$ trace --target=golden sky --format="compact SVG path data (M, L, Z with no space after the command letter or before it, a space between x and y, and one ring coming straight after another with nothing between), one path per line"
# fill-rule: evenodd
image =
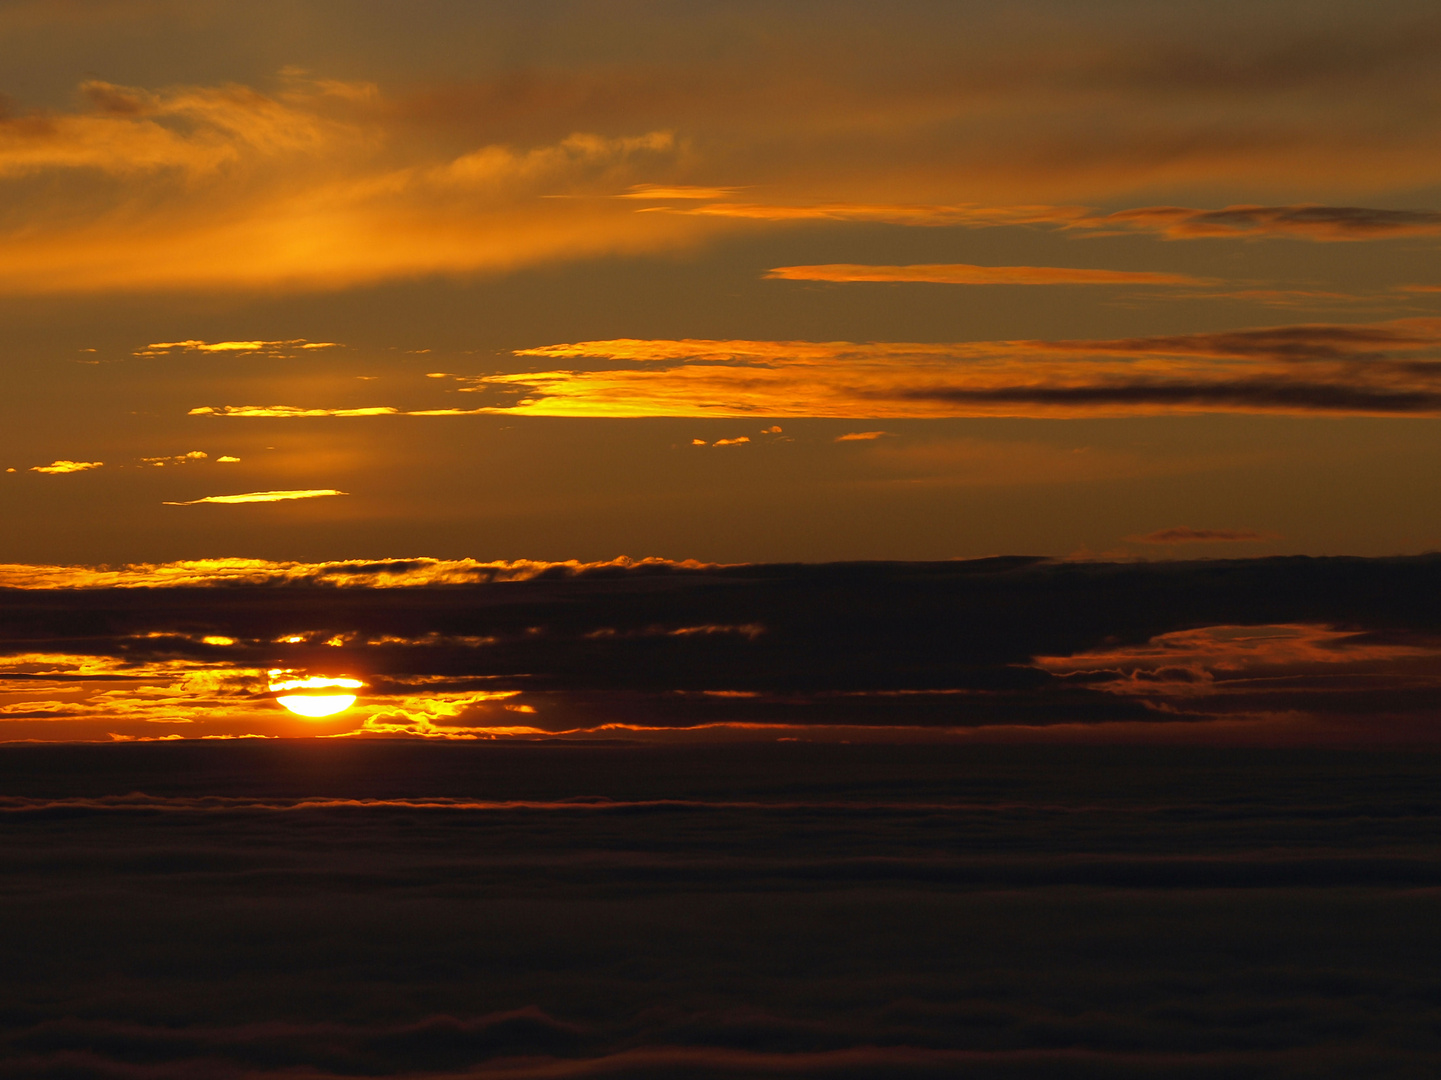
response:
M1441 513L1427 493L1441 458L1441 147L1441 17L1425 3L1335 4L962 3L738 3L232 3L219 0L11 0L0 11L0 557L22 564L375 558L796 560L965 557L1017 552L1080 557L1425 552L1441 540Z

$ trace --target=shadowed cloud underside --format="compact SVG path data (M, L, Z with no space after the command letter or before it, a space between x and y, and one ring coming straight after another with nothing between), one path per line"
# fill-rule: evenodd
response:
M1441 687L1441 564L1432 556L1408 559L1276 559L1154 564L1059 563L1019 558L965 562L707 566L663 561L518 565L396 561L386 564L161 566L117 572L33 567L0 602L0 721L10 738L56 739L298 734L270 697L283 680L360 680L362 700L309 734L448 738L661 737L955 738L1250 743L1427 743L1441 740L1431 704Z

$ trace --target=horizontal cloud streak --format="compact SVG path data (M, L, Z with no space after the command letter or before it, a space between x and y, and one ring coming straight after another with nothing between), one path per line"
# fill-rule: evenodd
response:
M1050 226L1076 233L1141 232L1173 239L1289 237L1320 242L1359 241L1441 235L1441 211L1310 204L1276 205L1236 204L1214 209L1174 206L1139 207L1104 213L1082 206L1021 205L844 203L775 205L717 201L694 207L662 206L646 208L649 212L784 223L823 222L871 222L898 226L988 228L1028 225Z
M1207 284L1204 279L1182 274L1032 266L983 266L967 264L931 264L896 266L845 264L825 264L821 265L776 267L767 272L766 277L771 279L832 282L905 282L973 285L1114 285L1193 286Z
M1158 233L1168 238L1243 237L1284 236L1320 241L1355 241L1441 234L1441 212L1426 210L1397 210L1347 206L1300 205L1264 206L1247 204L1207 210L1171 206L1143 207L1080 220L1075 224L1082 228L1105 228L1110 226Z
M108 567L0 564L0 589L55 589L200 588L235 585L315 585L369 588L401 588L529 580L540 577L607 576L635 568L641 572L694 571L713 565L689 560L619 558L595 562L570 561L442 559L339 560L324 562L283 562L241 558L196 560Z
M585 369L472 376L461 391L488 395L496 402L469 409L330 408L281 405L197 406L190 415L264 418L499 415L620 417L725 417L934 418L980 416L1085 416L1183 412L1233 412L1388 416L1441 413L1441 319L1421 318L1362 325L1313 324L1234 331L1121 339L936 343L635 339L580 342L517 350L516 356L588 361Z
M217 504L243 504L276 502L344 495L348 493L333 489L304 489L302 490L278 490L219 496L210 496L188 501L166 502L165 505L186 506L210 503Z
M1140 536L1127 537L1127 541L1146 544L1172 544L1202 542L1248 542L1277 539L1277 535L1249 530L1201 529L1183 526L1164 529Z
M1306 325L1226 332L1103 340L967 342L954 344L739 341L613 340L519 350L517 356L623 362L640 366L485 376L473 380L471 390L523 394L517 404L493 406L495 412L556 416L816 416L842 418L882 418L1017 415L1055 416L1207 411L1397 415L1441 412L1441 319L1413 319L1366 325Z

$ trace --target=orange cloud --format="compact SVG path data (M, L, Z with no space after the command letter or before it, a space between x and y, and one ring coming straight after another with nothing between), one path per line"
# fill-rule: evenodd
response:
M1021 266L983 266L967 264L932 264L897 266L845 264L776 267L764 276L772 279L835 282L903 282L978 285L1204 285L1207 281L1189 275L1153 272L1137 272L1091 269Z
M0 195L17 225L0 227L7 254L0 272L0 292L12 294L290 286L332 288L408 275L500 271L541 261L674 248L711 230L701 222L634 214L632 206L606 198L546 199L548 195L605 195L621 183L670 169L684 147L670 131L646 129L630 135L603 136L578 131L550 142L522 146L488 141L459 150L444 136L427 146L372 86L291 76L275 94L235 85L148 90L91 81L81 89L88 105L77 112L0 118ZM148 350L253 351L307 347L307 342L169 342Z
M1351 207L1359 193L1425 189L1436 181L1441 159L1425 110L1414 107L1438 86L1429 33L1408 34L1402 22L1346 17L1312 28L1303 62L1282 23L1237 27L1189 12L1170 20L1124 20L1075 5L1038 25L987 13L928 11L924 22L883 30L856 9L831 13L824 24L779 8L755 15L755 34L717 34L705 18L673 20L620 68L604 42L547 57L544 35L480 78L438 84L427 70L390 68L391 88L285 71L265 85L141 87L86 81L76 108L12 113L0 119L1 293L34 294L109 290L337 288L413 275L499 273L542 262L675 250L749 223L807 221L971 225L1051 225L1183 235L1299 235L1329 239L1435 232L1435 212ZM1142 207L1108 216L1082 207L1123 206L1133 192L1204 189L1223 193L1221 209ZM1256 190L1311 193L1338 205L1240 202Z
M90 462L61 459L53 462L49 465L31 467L30 471L46 474L66 474L91 470L102 467L105 463L97 461Z
M878 431L852 432L846 433L836 437L834 441L838 442L857 441L873 441L884 437L890 434L886 431Z
M517 355L590 360L586 369L480 376L469 390L518 398L488 408L497 413L556 416L783 416L917 418L980 416L1083 416L1186 412L1254 412L1386 415L1441 413L1441 319L1409 319L1369 325L1306 325L1226 332L1108 340L1013 341L940 344L616 339L520 350ZM592 364L605 360L628 363L628 367L597 371Z
M273 502L346 495L346 492L333 489L307 489L305 490L286 490L257 492L233 495L204 497L199 499L179 502L166 502L165 505L186 506L209 503L222 504L241 504Z
M634 199L694 200L713 200L726 198L735 192L736 188L710 187L683 185L633 184L627 192L614 196L615 198Z
M264 340L208 342L200 340L191 340L150 344L132 354L138 357L153 357L183 352L252 354L261 353L276 356L286 355L295 350L314 350L342 347L336 342L311 342L306 339L269 341Z
M865 222L926 227L962 226L975 228L1039 224L1066 224L1085 220L1088 211L1082 207L1037 205L991 206L976 204L917 204L827 203L803 205L778 205L716 202L697 207L646 207L647 212L787 223L812 221Z
M624 556L599 562L518 560L479 561L471 559L445 560L430 558L337 561L309 563L234 558L134 564L118 567L0 564L0 588L37 589L119 588L192 588L239 584L254 585L306 584L363 588L400 588L528 580L541 576L580 576L636 567L663 569L698 569L716 565L692 560L677 561L653 557L635 560Z
M390 406L344 409L291 406L203 406L190 410L192 415L251 417L521 415L591 417L731 417L934 418L982 416L1099 416L1215 412L1351 415L1425 415L1441 413L1441 319L1419 318L1358 325L1308 324L1224 332L1101 340L1033 340L945 343L870 343L680 339L619 339L560 344L515 351L517 356L586 361L584 368L471 377L461 391L486 394L495 402L468 409L401 410ZM628 367L597 367L606 361Z

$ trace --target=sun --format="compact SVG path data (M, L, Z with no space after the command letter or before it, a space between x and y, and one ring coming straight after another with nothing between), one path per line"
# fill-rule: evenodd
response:
M347 678L310 677L304 678L276 678L289 672L272 671L269 689L277 694L276 701L286 709L298 715L315 718L335 715L354 705L358 695L350 691L362 688L365 684L358 680Z

